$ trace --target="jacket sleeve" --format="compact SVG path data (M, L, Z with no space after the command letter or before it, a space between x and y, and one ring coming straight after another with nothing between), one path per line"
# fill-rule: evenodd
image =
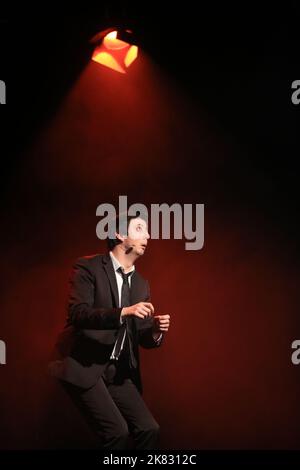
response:
M89 265L89 260L86 258L79 258L74 265L70 280L70 289L68 307L68 324L80 329L119 329L121 308L93 308L94 302L95 279L94 275Z
M160 346L162 342L163 338L163 334L155 341L153 337L153 332L154 322L153 317L151 317L143 320L141 320L140 324L141 326L139 330L139 344L144 348L148 349L152 348L156 348ZM147 285L147 297L144 302L150 302L151 300L149 281L146 281Z

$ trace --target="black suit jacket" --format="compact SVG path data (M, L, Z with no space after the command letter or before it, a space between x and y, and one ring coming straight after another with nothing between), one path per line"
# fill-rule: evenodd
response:
M70 291L67 322L63 332L59 335L56 345L56 359L50 363L50 373L58 378L83 388L88 388L94 385L103 373L111 355L120 325L120 316L121 310L118 306L119 299L118 290L114 269L110 256L106 255L96 255L79 258L75 263L70 281ZM131 317L134 327L133 349L138 365L132 378L142 394L142 387L139 362L139 345L145 348L155 348L160 346L161 341L155 342L152 337L153 317L142 319L135 317ZM131 299L133 304L143 301L150 301L149 283L135 270L131 277Z

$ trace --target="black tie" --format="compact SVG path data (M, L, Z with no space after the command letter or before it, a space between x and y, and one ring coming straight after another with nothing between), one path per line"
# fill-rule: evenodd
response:
M130 292L130 288L128 279L133 273L133 271L130 272L126 274L121 267L119 269L118 267L118 272L122 275L123 281L121 292L121 307L127 307L131 305Z
M115 348L115 358L118 360L123 349L125 354L129 353L129 363L132 368L137 368L137 363L133 351L133 342L134 328L133 319L129 317L125 317L122 325L119 330ZM122 267L118 268L118 272L122 275L123 281L121 292L121 307L126 307L131 305L130 288L128 278L133 274L133 270L129 273L124 273ZM121 347L123 342L123 348Z

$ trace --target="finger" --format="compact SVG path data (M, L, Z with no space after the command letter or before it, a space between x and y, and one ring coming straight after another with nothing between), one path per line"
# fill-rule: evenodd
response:
M160 323L159 322L159 327L169 327L170 326L169 323L162 323L164 324Z
M139 311L143 313L147 316L150 316L151 315L151 311L148 309L141 307Z
M150 310L145 307L142 306L138 308L138 310L141 314L142 312L145 313L146 315L150 314Z
M152 303L148 302L144 302L144 305L151 309L152 313L154 313L154 307Z
M151 313L151 308L144 304L142 304L140 308L145 309L150 315Z
M147 313L143 311L140 311L138 312L141 317L144 318L148 317L148 314Z
M143 319L144 318L148 317L148 313L146 311L142 310L138 312L142 315L143 315Z
M134 315L139 318L144 319L144 315L140 314L139 312L135 312Z

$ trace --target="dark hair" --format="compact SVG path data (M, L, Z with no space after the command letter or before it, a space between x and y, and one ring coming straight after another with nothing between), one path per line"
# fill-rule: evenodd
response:
M122 222L124 222L126 217L127 217L127 221L126 232L128 231L129 225L131 220L138 218L143 218L143 216L139 213L133 216L131 216L126 213L122 213L122 214L117 215L115 219L114 218L116 229L116 233L120 234L120 233L124 232L123 230L124 226L122 226ZM117 238L111 233L107 238L106 240L107 244L109 250L113 250L115 246L122 243L122 241Z

